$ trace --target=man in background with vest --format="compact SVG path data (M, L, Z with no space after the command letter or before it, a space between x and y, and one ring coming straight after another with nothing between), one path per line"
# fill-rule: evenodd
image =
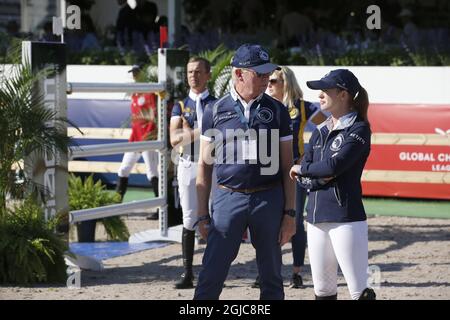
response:
M179 152L177 173L180 202L183 214L182 249L184 272L181 277L180 281L176 283L175 288L180 289L188 289L194 287L193 282L194 277L192 269L195 239L195 225L197 218L197 193L195 184L197 173L199 146L198 140L201 132L201 123L204 110L206 105L216 100L216 99L208 93L207 84L211 76L210 70L211 68L209 61L203 58L197 57L193 57L188 61L187 68L187 79L190 90L187 98L175 104L173 108L170 123L170 143Z

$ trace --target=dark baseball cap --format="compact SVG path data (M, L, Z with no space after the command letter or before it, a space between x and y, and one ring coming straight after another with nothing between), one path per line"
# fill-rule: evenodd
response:
M137 72L142 70L142 67L140 65L136 64L134 65L133 65L131 69L128 71L129 73L132 72Z
M242 44L236 51L231 61L231 66L238 68L242 68L251 69L258 73L263 74L271 73L275 70L280 70L280 66L270 63L270 58L268 52L263 48L259 45L253 44Z
M337 69L328 73L323 77L319 80L311 81L306 81L307 85L310 89L319 90L338 88L344 89L349 92L353 99L357 96L361 87L359 81L353 73L346 69Z

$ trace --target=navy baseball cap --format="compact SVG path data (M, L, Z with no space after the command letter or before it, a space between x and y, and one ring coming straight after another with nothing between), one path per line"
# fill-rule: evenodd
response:
M349 92L351 96L355 99L358 94L361 87L359 81L353 73L346 69L337 69L328 73L323 77L319 80L311 81L306 81L307 85L310 89L319 90L327 89L340 88Z
M274 64L270 63L270 58L268 52L263 48L259 45L251 44L242 44L236 51L231 61L231 66L238 68L242 68L251 69L258 73L263 74L271 73L275 70L280 70L280 67Z
M133 65L131 69L128 71L129 73L132 72L136 72L141 70L142 69L140 65L134 64L136 65Z

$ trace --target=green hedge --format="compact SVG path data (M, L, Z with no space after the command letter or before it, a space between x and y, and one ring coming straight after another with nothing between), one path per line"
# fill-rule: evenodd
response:
M354 66L450 66L450 53L440 53L423 51L414 53L402 48L387 49L383 50L382 49L350 50L344 53L340 53L323 50L320 53L312 51L302 53L294 52L292 53L287 50L273 49L269 49L274 62L282 65L308 65L312 66L317 65ZM139 56L132 53L128 53L123 56L116 50L108 50L110 51L74 53L69 54L68 64L108 65L114 65L133 64L137 61L144 61L149 60L144 56Z
M322 66L328 65L341 66L450 66L450 53L444 53L428 52L424 50L420 52L412 52L406 48L400 48L380 49L371 48L364 50L359 50L353 49L343 53L332 52L324 50L320 51L308 51L300 53L299 52L289 53L288 50L270 49L271 55L274 62L283 65L299 65Z
M342 49L339 51L326 48L319 48L304 50L300 52L285 49L269 48L273 61L282 65L306 65L365 66L450 66L450 52L439 52L434 48L423 48L417 51L410 50L409 48L401 45L391 46L386 46L376 43L370 43L367 48L361 49ZM133 52L128 52L124 54L120 53L118 49L114 47L109 47L99 51L69 52L68 57L68 64L97 65L130 65L138 62L145 63L155 60L153 56L150 60L146 55L140 55ZM19 40L10 38L4 34L0 34L0 64L11 63L10 57L7 53L7 49L11 43Z

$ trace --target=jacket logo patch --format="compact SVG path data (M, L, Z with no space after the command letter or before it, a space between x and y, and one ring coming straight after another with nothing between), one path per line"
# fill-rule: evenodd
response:
M363 144L365 144L365 140L361 137L358 135L354 133L351 133L350 136L359 142Z
M237 118L238 116L237 114L233 114L229 113L224 115L218 116L217 120L219 120L217 121L224 120L233 118Z
M342 134L338 134L338 135L333 141L330 147L330 150L334 152L336 152L340 150L344 141L344 138Z
M294 119L298 117L299 115L299 110L295 107L293 107L289 109L289 112L291 119Z
M261 108L256 115L259 120L264 123L269 123L273 120L274 116L273 111L267 108Z

